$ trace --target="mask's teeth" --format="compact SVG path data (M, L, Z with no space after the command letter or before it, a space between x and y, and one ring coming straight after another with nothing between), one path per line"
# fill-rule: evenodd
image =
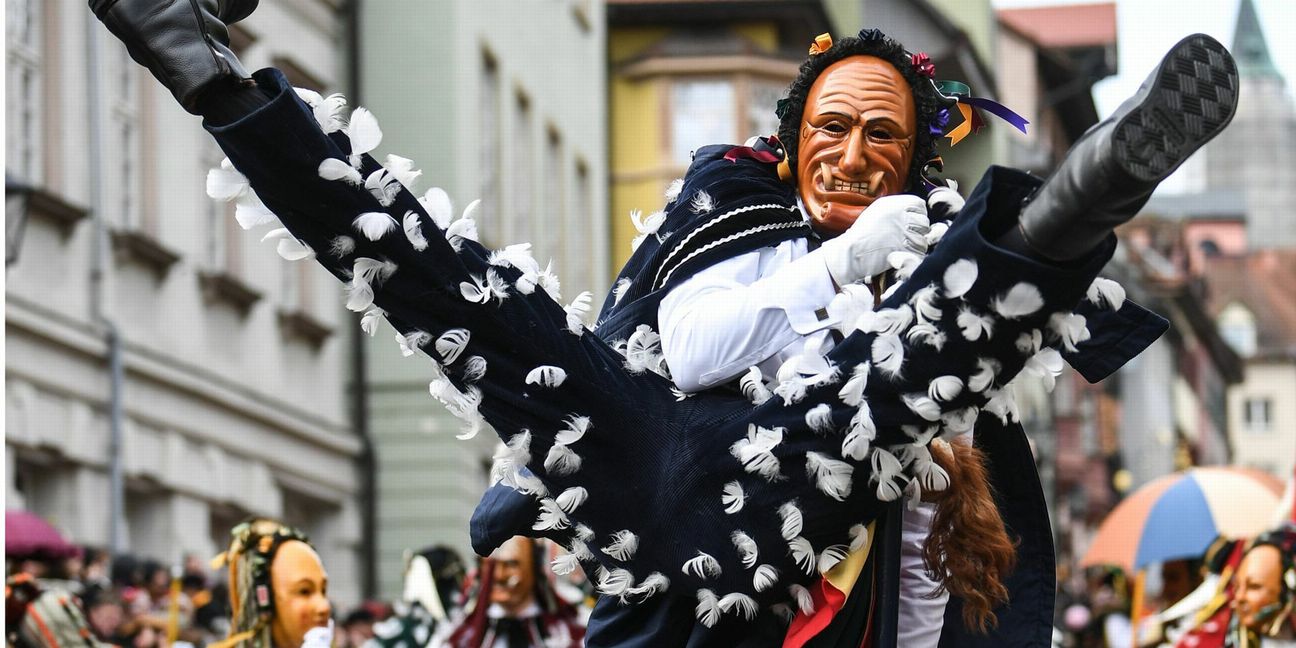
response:
M868 189L869 195L876 196L877 194L885 174L884 171L878 170L870 179Z
M821 174L825 190L832 191L835 189L835 180L832 175L829 166L825 163L821 162Z

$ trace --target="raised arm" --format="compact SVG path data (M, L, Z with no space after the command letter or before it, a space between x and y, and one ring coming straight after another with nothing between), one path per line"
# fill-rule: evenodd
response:
M855 283L889 270L887 256L894 251L908 251L916 255L926 252L929 225L923 200L913 196L893 196L876 201L846 232L819 245L816 239L796 239L716 263L669 290L658 310L663 349L676 385L685 391L695 391L733 380L753 366L758 366L769 377L779 368L771 361L789 344L817 332L841 324L847 299L837 299L840 286Z

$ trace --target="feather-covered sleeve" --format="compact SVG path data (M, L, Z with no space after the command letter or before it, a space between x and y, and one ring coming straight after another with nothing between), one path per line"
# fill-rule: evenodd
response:
M257 72L258 85L273 97L268 104L232 124L208 127L232 163L208 181L223 199L239 194L263 204L285 227L274 232L281 255L292 260L315 259L344 284L344 301L349 309L366 314L366 330L373 331L378 318L385 317L399 329L403 355L424 355L442 366L457 394L442 389L438 395L467 406L473 399L470 383L504 398L539 367L547 367L544 384L562 383L569 389L589 389L594 394L620 387L595 378L600 363L585 362L597 340L582 340L589 298L564 307L553 267L543 267L531 257L528 243L490 252L477 241L476 201L457 211L444 191L433 188L417 196L409 190L420 176L408 159L388 155L384 166L370 156L382 140L382 132L371 112L357 107L345 122L337 118L338 100L325 107L307 105L276 70ZM568 335L531 336L527 331L549 324ZM237 183L238 173L246 178L247 191ZM469 331L470 340L454 331ZM555 380L560 374L574 379Z

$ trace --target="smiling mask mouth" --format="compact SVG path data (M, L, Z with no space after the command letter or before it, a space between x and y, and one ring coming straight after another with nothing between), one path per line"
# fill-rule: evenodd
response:
M836 191L857 193L864 196L877 197L886 173L881 170L875 172L865 181L850 181L836 178L827 163L821 162L821 178L825 190L831 192Z

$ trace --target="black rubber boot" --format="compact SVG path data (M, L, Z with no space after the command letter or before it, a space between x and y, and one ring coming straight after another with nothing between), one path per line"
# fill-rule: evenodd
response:
M1175 44L1133 97L1124 102L1111 117L1094 126L1072 147L1063 162L1025 207L1019 219L1020 233L1032 251L1056 262L1079 258L1098 246L1114 228L1132 218L1143 206L1158 184L1180 166L1192 153L1221 132L1234 116L1238 95L1238 74L1235 62L1224 46L1209 36L1196 33Z
M258 0L90 0L89 6L101 22L125 44L131 57L138 63L148 68L157 79L171 91L179 103L189 112L197 114L197 99L206 88L221 80L242 80L250 77L229 47L228 26L249 16L258 5Z

